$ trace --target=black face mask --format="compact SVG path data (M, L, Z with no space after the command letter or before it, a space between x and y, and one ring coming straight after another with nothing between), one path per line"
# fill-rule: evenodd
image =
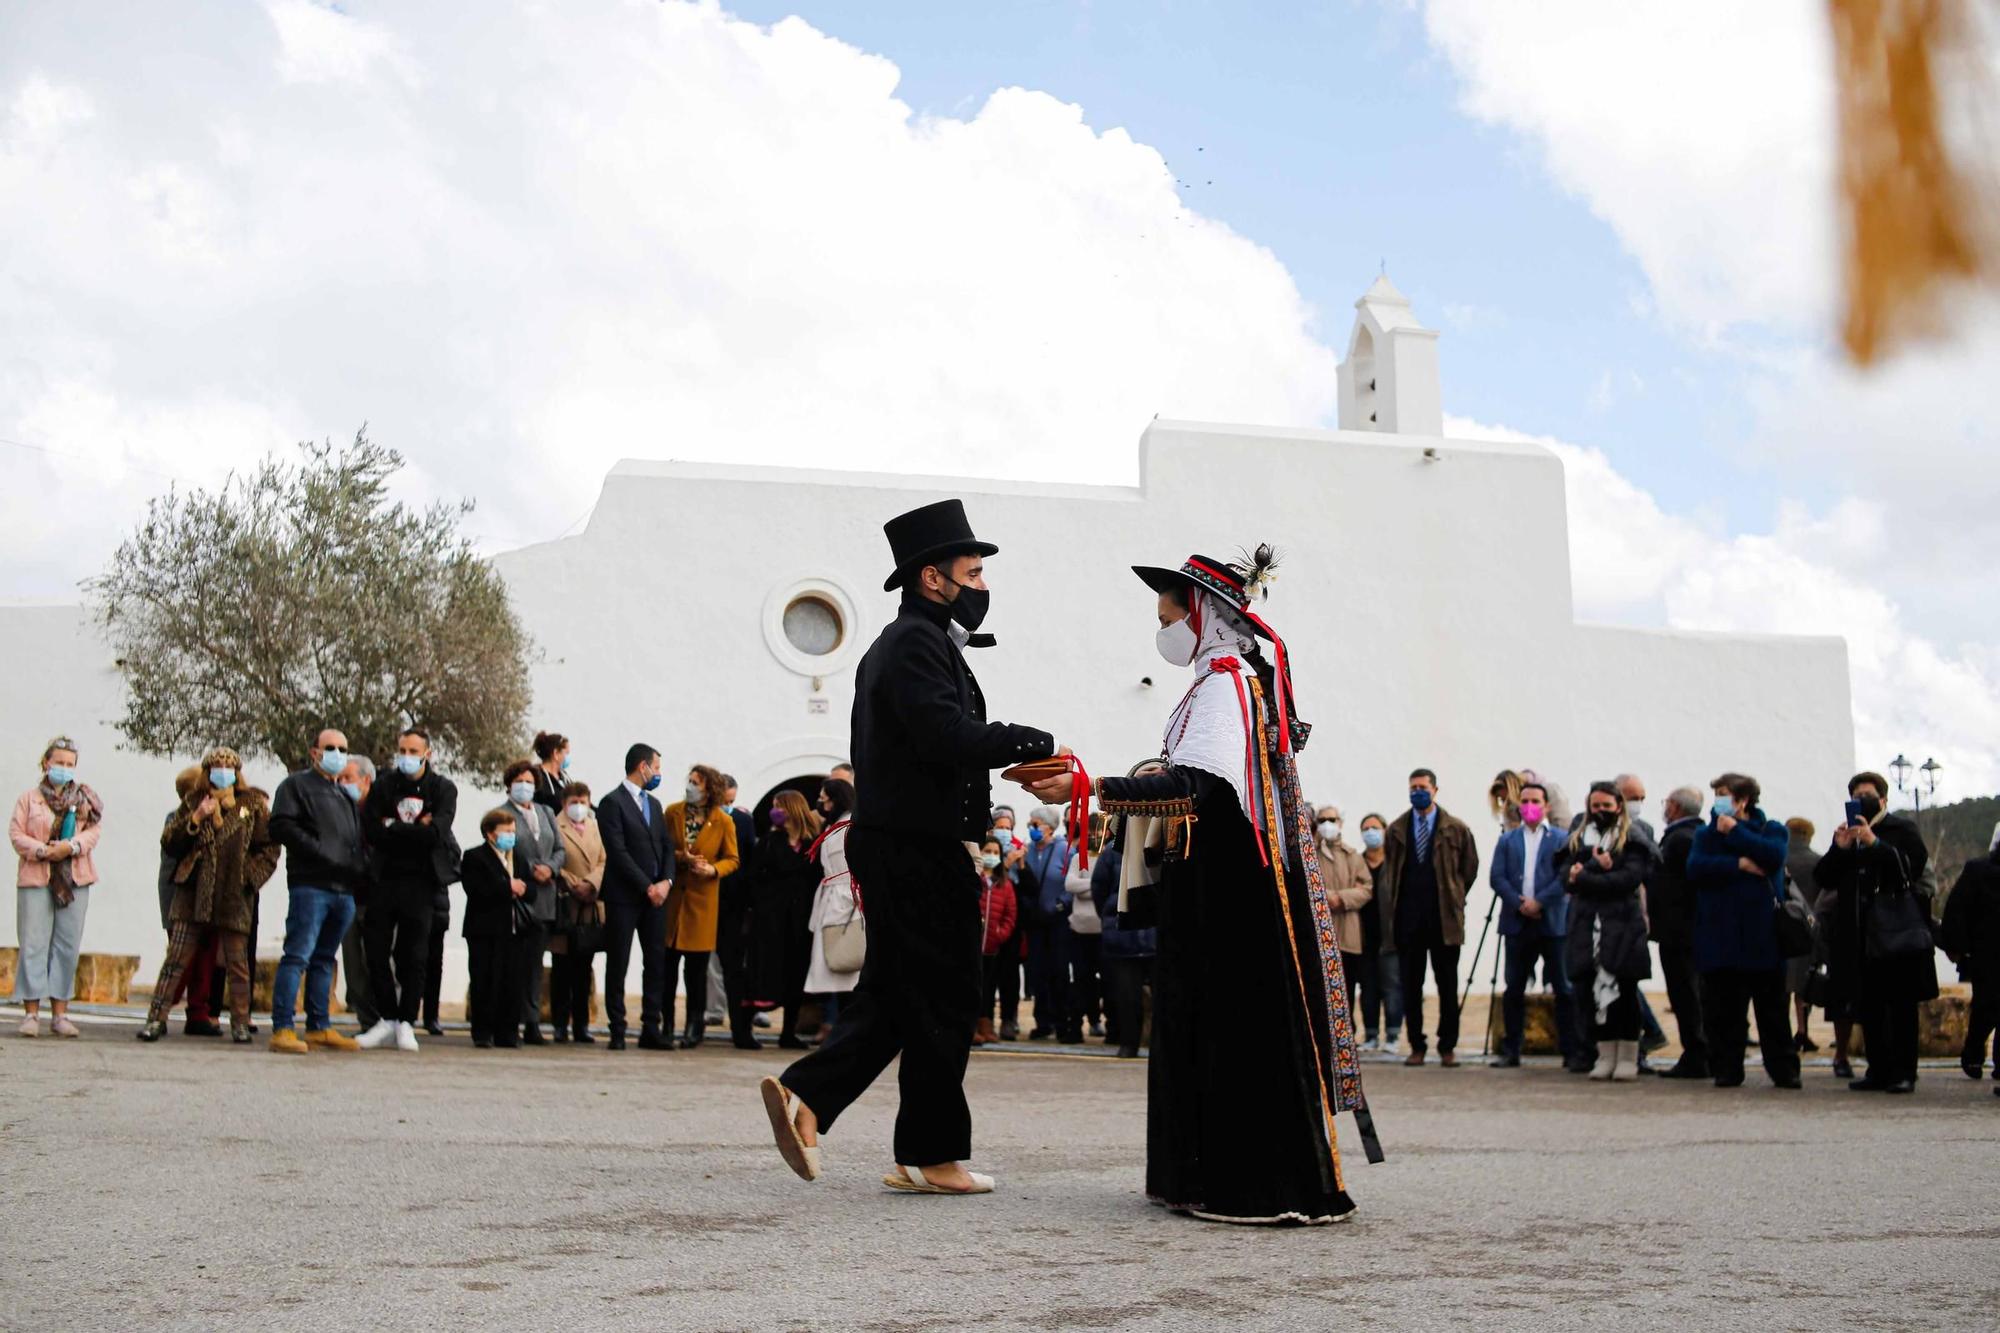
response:
M990 605L990 592L959 584L959 595L947 605L950 618L969 633L978 629L986 616Z
M1879 814L1882 808L1882 803L1880 799L1874 796L1861 796L1857 802L1864 816L1872 821Z
M1619 816L1617 811L1600 811L1592 813L1591 819L1599 828L1607 830L1616 826Z

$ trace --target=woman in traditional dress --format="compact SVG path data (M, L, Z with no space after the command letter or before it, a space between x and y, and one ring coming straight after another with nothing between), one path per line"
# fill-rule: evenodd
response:
M1104 813L1125 817L1126 886L1159 846L1158 947L1149 1085L1147 1194L1156 1204L1206 1220L1246 1224L1324 1224L1352 1215L1333 1128L1337 1112L1355 1109L1370 1158L1380 1157L1366 1113L1329 897L1320 876L1312 807L1302 802L1293 753L1309 731L1294 710L1284 645L1249 607L1266 592L1275 560L1266 546L1237 566L1197 555L1177 569L1135 569L1159 595L1159 650L1170 663L1192 668L1194 680L1167 722L1161 772L1100 779L1093 786ZM1070 777L1034 788L1045 801L1065 798ZM1265 659L1257 640L1272 644L1276 666Z

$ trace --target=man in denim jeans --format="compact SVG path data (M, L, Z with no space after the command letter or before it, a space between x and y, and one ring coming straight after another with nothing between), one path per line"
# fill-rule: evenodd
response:
M330 1028L329 1002L335 958L356 910L351 889L365 867L359 815L353 800L337 783L349 760L345 734L330 727L320 732L306 768L286 776L272 800L271 832L286 850L289 902L283 953L274 982L270 1051L303 1055L312 1046L343 1050L357 1049L353 1040ZM306 980L307 1029L302 1041L293 1024L301 972Z

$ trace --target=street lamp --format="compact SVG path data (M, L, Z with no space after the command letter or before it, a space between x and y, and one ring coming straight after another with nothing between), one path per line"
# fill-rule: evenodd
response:
M1917 812L1921 811L1923 797L1929 794L1934 800L1939 776L1944 768L1929 756L1922 765L1912 765L1900 752L1890 764L1898 792L1908 791L1912 799L1914 808ZM1912 768L1918 775L1917 779L1908 778Z

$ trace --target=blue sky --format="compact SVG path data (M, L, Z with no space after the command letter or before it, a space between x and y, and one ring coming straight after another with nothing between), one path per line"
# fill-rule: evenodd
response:
M830 35L893 60L903 75L897 94L917 113L969 117L995 88L1018 84L1079 104L1093 129L1121 128L1164 153L1193 205L1274 251L1319 313L1321 337L1343 351L1354 302L1383 262L1422 318L1439 329L1447 411L1602 448L1624 473L1670 506L1751 524L1769 520L1769 502L1702 480L1700 465L1718 458L1744 430L1741 390L1730 355L1668 328L1654 310L1646 278L1611 228L1542 171L1539 147L1460 113L1457 77L1428 43L1418 12L1405 6L1349 3L1246 7L1212 3L1033 3L960 7L893 0L749 0L730 9L765 24L796 13Z

